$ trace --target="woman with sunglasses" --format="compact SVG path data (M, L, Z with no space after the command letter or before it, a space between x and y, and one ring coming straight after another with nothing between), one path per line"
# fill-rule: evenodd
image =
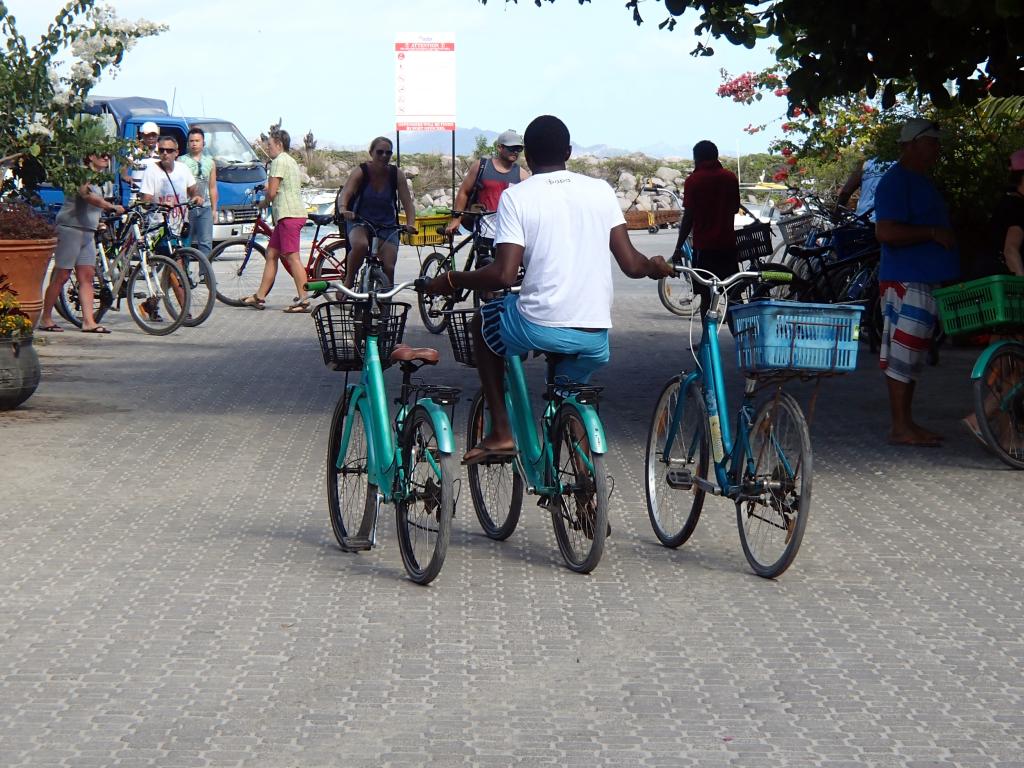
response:
M390 163L393 152L391 140L382 136L372 140L369 150L371 161L360 164L350 175L341 192L339 213L346 219L346 232L350 249L346 265L345 284L350 287L368 252L373 234L356 217L369 221L378 230L379 244L378 252L387 278L393 283L398 251L400 231L416 233L415 227L408 225L397 227L397 209L399 200L405 212L406 222L415 222L414 206L408 182L402 170Z

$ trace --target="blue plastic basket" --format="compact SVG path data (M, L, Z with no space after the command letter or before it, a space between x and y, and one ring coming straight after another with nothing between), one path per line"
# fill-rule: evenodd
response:
M827 372L844 372L856 369L860 317L863 311L861 306L806 303L767 300L754 302L731 309L736 329L737 364L740 369L749 372L788 370Z

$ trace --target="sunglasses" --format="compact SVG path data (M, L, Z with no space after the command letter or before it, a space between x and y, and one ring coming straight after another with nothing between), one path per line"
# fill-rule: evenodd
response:
M374 150L374 154L378 156L384 156L388 157L393 155L393 150Z
M523 145L517 145L515 146L505 146L506 150L512 153L521 153L523 149Z
M920 130L914 135L910 141L915 140L920 137L927 132L932 131L941 132L941 129L938 123L932 122Z
M158 148L158 153L163 154L176 154L179 150L172 148Z

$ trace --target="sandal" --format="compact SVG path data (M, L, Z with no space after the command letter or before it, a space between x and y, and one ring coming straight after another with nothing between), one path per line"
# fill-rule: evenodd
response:
M281 311L285 313L301 313L308 314L310 309L309 301L301 301L290 306Z
M62 327L56 324L50 324L52 325L42 326L43 325L38 326L37 330L44 332L61 333L65 330Z
M109 334L112 332L102 325L98 325L94 327L89 329L82 328L81 331L82 333L93 334Z
M255 293L241 299L241 303L245 306L250 307L254 309L261 310L265 309L265 300L259 298Z

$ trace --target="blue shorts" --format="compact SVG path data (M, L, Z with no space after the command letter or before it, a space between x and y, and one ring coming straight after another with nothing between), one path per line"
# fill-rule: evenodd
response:
M400 242L400 230L395 227L374 222L375 227L390 227L380 231L387 234L378 237L379 241L392 244L397 247ZM366 232L368 239L373 237L370 230L364 223L358 223L346 222L346 235L350 238L352 230L358 227L363 228ZM368 244L372 247L372 241Z
M557 380L584 384L588 383L593 372L606 364L610 356L607 329L584 331L572 328L542 326L525 319L518 308L519 297L515 294L508 294L504 298L484 304L481 308L482 333L484 341L495 354L502 357L523 355L535 350L569 356L558 361L555 371Z

